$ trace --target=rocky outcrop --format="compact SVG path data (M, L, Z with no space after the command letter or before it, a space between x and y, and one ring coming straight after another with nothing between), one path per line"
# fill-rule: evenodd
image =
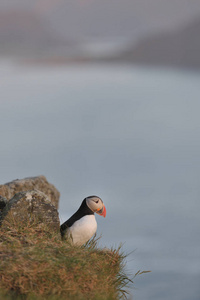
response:
M48 182L44 176L39 176L37 177L32 177L19 180L15 180L0 186L0 224L2 227L11 228L18 226L23 226L27 224L36 224L41 223L45 224L49 228L59 230L60 223L57 209L58 207L60 193L53 185Z
M50 184L47 180L45 176L38 176L36 177L32 177L26 178L19 180L18 179L0 186L0 196L7 199L8 200L10 200L16 193L24 191L37 190L43 192L49 199L52 204L58 209L59 200L60 194L58 190L56 189L54 185ZM0 201L1 203L1 198ZM4 200L5 203L5 199Z
M15 194L13 198L9 200L4 208L0 217L0 223L2 227L11 228L18 226L23 226L29 224L35 224L42 223L47 225L50 229L59 230L60 223L59 220L58 212L55 206L51 202L49 198L43 193L36 190L26 191Z

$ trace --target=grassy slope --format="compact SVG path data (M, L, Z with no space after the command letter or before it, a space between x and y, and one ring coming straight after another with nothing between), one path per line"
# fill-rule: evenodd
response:
M0 299L10 300L11 299L50 299L54 300L71 299L91 299L100 300L117 299L123 295L123 288L128 284L129 280L123 272L123 257L118 250L104 251L97 249L95 240L90 241L85 247L75 247L60 239L60 234L51 231L43 224L33 223L17 226L12 220L2 226L0 232Z

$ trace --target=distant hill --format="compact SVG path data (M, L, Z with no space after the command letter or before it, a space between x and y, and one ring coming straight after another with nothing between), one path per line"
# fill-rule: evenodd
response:
M166 65L179 67L194 68L200 68L200 18L196 19L185 27L175 31L152 36L141 41L136 45L135 44L124 51L121 54L114 58L115 60L140 64L161 65Z
M46 55L54 53L63 47L64 48L74 43L68 41L62 37L62 39L59 35L52 27L48 20L33 12L29 11L17 11L9 10L7 11L0 12L0 55L10 55L15 57L22 56L40 56L44 54Z
M26 10L4 10L0 12L0 56L10 56L16 58L24 58L45 59L49 62L59 58L63 62L67 61L71 59L82 61L102 61L125 62L139 64L161 65L191 68L200 68L200 17L194 20L185 26L180 27L176 27L167 32L156 34L143 38L136 44L130 36L128 47L123 41L119 46L113 38L113 45L109 48L104 45L101 38L95 37L98 41L97 53L95 48L88 50L88 44L90 47L90 39L85 40L80 37L70 38L64 35L60 36L60 31L55 28L49 17L36 11ZM107 40L112 42L112 36ZM102 51L98 52L98 46ZM65 27L69 31L70 28Z
M172 29L194 18L195 16L200 15L200 9L199 0L139 0L77 0L70 1L56 0L42 1L12 0L0 0L0 11L10 10L29 11L33 11L37 13L41 16L45 16L48 20L58 32L67 38L94 38L99 37L100 39L124 37L128 38L132 36L134 38L140 37L145 34L155 32L157 33L171 28Z

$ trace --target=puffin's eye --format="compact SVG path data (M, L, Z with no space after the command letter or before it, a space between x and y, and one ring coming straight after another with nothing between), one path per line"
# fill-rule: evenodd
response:
M96 201L94 202L97 203L100 201L98 200Z

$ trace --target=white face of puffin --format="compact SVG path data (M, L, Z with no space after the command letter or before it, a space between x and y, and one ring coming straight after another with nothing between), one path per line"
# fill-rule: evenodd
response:
M104 217L106 217L106 209L103 202L100 197L94 196L89 196L91 197L87 197L86 200L87 205L93 212L98 214Z

